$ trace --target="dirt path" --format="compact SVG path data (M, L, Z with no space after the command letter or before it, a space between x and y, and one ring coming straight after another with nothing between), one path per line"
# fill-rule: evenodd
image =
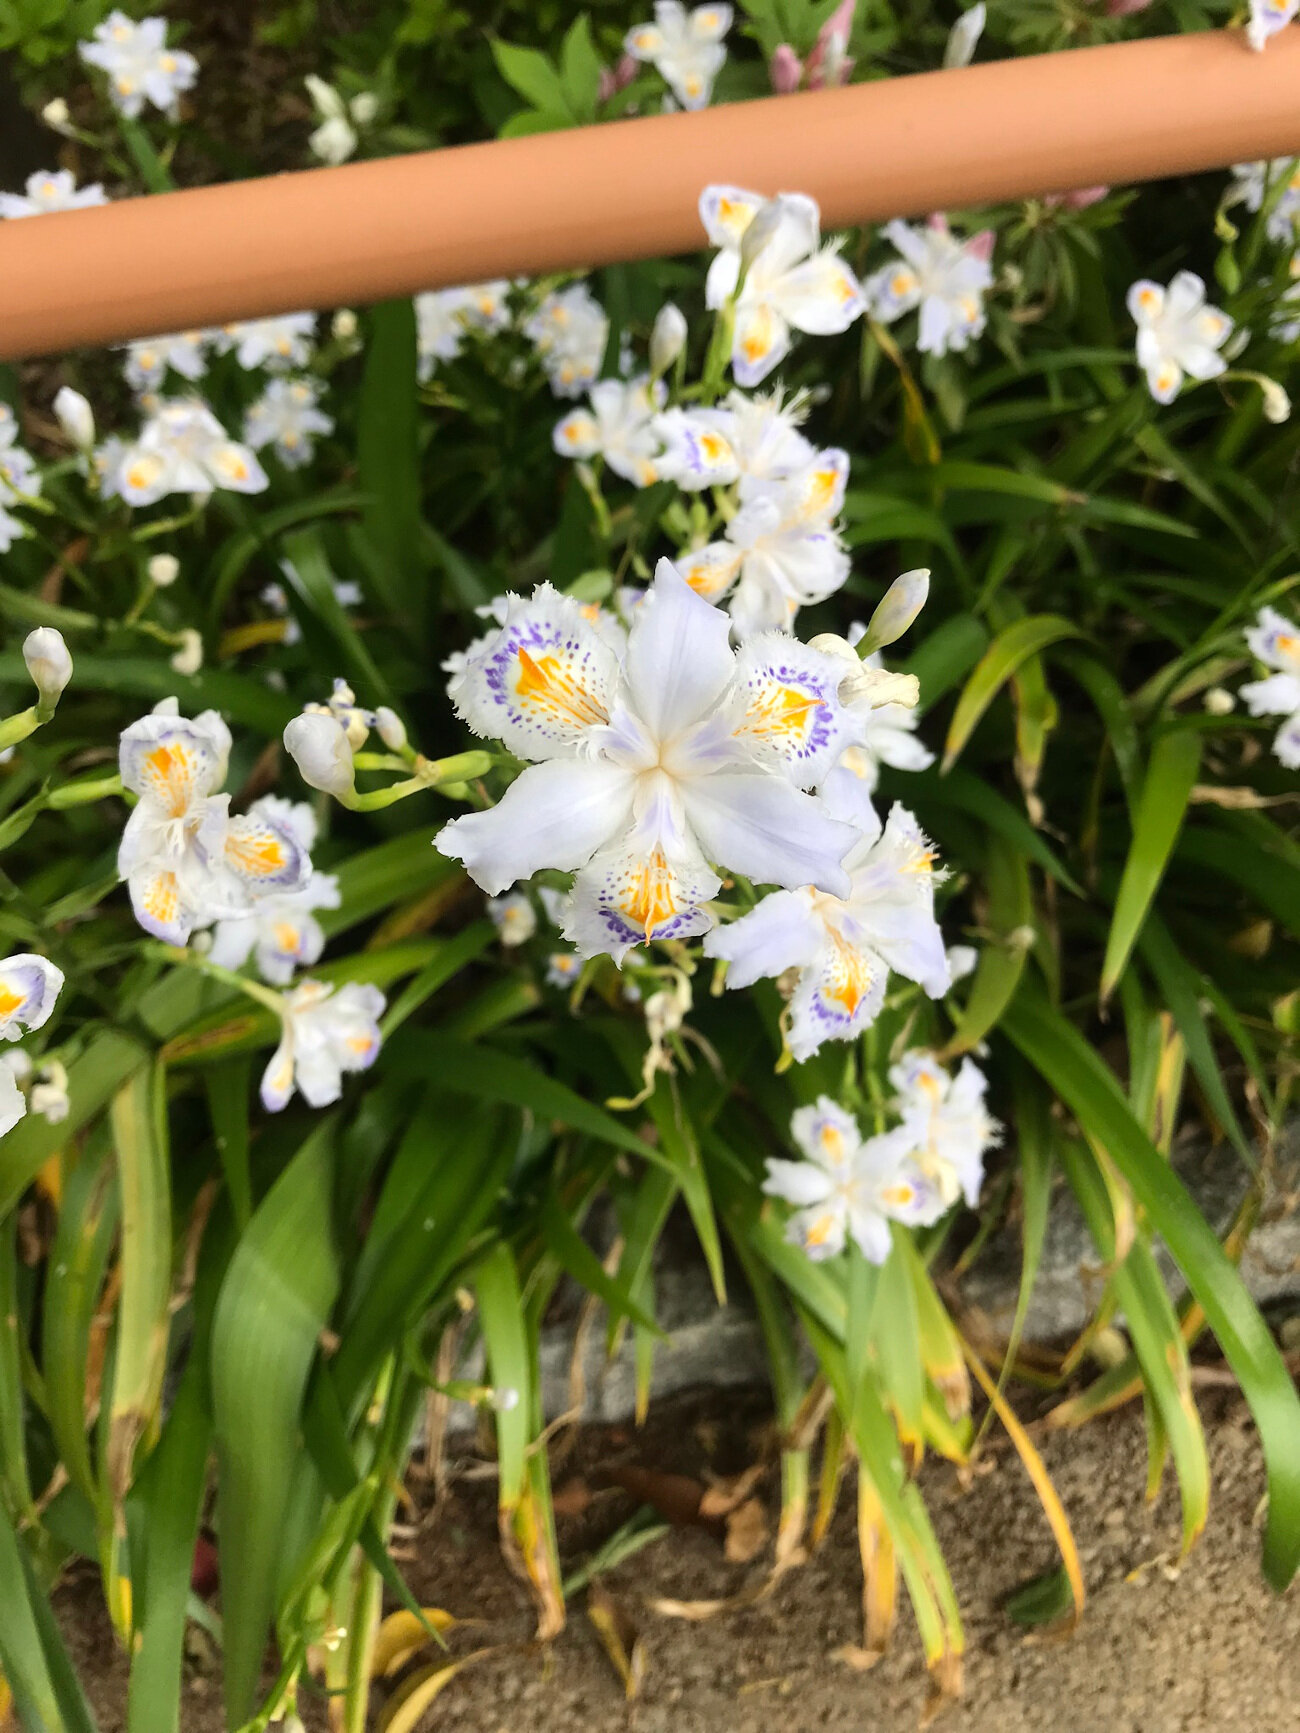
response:
M965 1491L946 1464L927 1468L922 1483L962 1604L968 1636L965 1696L935 1724L957 1733L1291 1733L1300 1727L1300 1599L1272 1596L1259 1578L1257 1512L1263 1481L1253 1426L1239 1401L1217 1398L1202 1405L1210 1436L1215 1491L1209 1530L1187 1562L1178 1565L1178 1503L1168 1487L1153 1508L1144 1506L1145 1452L1140 1413L1126 1413L1045 1446L1048 1463L1074 1523L1091 1597L1082 1630L1064 1643L1026 1638L999 1609L1007 1592L1055 1563L1050 1539L1019 1463L999 1447ZM697 1529L676 1529L600 1580L639 1623L647 1662L641 1699L629 1705L577 1597L568 1628L546 1657L523 1647L530 1624L523 1593L498 1562L491 1482L464 1477L404 1569L425 1601L490 1621L464 1639L517 1645L455 1679L420 1727L467 1733L675 1733L892 1733L917 1727L927 1688L919 1647L904 1605L894 1650L867 1675L829 1657L859 1636L857 1548L849 1495L823 1549L763 1604L699 1626L642 1613L642 1596L707 1597L732 1594L760 1567L728 1565L715 1538ZM596 1488L611 1466L635 1465L695 1475L736 1472L758 1455L764 1425L759 1401L676 1404L640 1434L617 1428L586 1431L557 1475L562 1505L586 1502L575 1482ZM120 1729L123 1665L107 1653L103 1621L84 1592L67 1612L84 1659L100 1656L94 1694L104 1733ZM635 1508L626 1492L597 1490L582 1512L559 1522L566 1567L590 1551ZM191 1671L183 1733L219 1733L218 1681Z

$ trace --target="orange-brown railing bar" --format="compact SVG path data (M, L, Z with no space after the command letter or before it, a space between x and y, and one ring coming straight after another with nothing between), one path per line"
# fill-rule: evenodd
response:
M1300 27L1281 31L1261 55L1248 50L1241 32L1214 32L1109 45L648 118L115 202L107 207L0 224L0 358L9 359L286 311L363 303L433 287L672 254L703 244L695 206L707 182L730 181L762 191L801 190L818 198L828 227L1219 167L1239 160L1300 154Z

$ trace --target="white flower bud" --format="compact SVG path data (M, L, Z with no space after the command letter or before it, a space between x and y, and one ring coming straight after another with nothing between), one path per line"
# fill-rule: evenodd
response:
M360 126L367 126L375 120L379 107L379 99L376 93L369 91L363 91L351 99L349 108L353 121Z
M654 322L649 344L649 360L652 374L657 377L665 373L677 360L685 345L688 330L686 318L674 303L668 301L659 311Z
M1284 387L1278 381L1262 375L1260 381L1263 400L1263 409L1266 419L1272 424L1281 424L1288 420L1291 414L1291 401Z
M37 688L40 706L53 709L72 677L73 662L63 637L59 631L50 627L38 627L30 633L23 644L23 654L26 667Z
M964 13L953 26L949 34L943 60L944 69L962 68L970 64L986 23L986 5L981 1Z
M47 103L42 110L42 118L47 125L57 132L67 135L70 127L70 111L67 101L61 97L56 97Z
M493 1409L502 1413L510 1412L517 1408L520 1400L519 1392L516 1388L509 1386L503 1386L493 1390L490 1400Z
M1209 715L1222 717L1232 713L1236 706L1236 699L1232 693L1221 687L1213 687L1206 691L1203 698L1203 707Z
M53 411L65 436L73 446L84 452L94 445L95 438L95 423L92 409L86 397L69 386L64 386L57 392L53 401Z
M896 641L909 629L927 600L930 575L929 569L920 568L906 573L895 580L872 615L864 638L858 647L860 655L865 656Z
M379 706L374 713L374 725L385 746L391 751L397 753L403 751L407 744L407 733L401 718L389 707Z
M180 570L179 560L174 555L163 553L153 556L148 562L147 569L148 577L155 587L166 588L175 582Z
M352 794L355 778L353 755L344 726L337 718L325 711L319 710L305 713L291 720L284 730L284 744L307 785L341 798Z
M201 634L195 628L184 628L181 634L182 643L170 660L170 665L174 671L184 676L194 676L202 669L204 658L204 648Z
M347 342L356 336L358 325L357 314L352 310L344 307L334 314L331 325L331 334L336 341Z

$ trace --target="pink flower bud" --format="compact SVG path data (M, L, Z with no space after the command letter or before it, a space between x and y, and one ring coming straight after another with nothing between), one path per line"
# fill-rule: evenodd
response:
M776 94L789 94L798 90L802 81L804 66L790 44L782 43L774 51L769 64L769 74L772 88Z
M965 243L965 252L971 257L985 261L992 258L995 242L995 232L990 228L978 232Z
M1112 18L1124 17L1138 14L1144 11L1152 4L1152 0L1107 0L1105 7L1105 15Z
M807 82L811 90L848 84L855 62L846 55L854 19L856 0L844 0L823 24L807 63Z
M1050 208L1063 208L1070 211L1081 211L1098 202L1109 194L1110 187L1098 185L1069 192L1047 195L1043 202Z
M613 69L602 67L598 87L598 100L602 103L606 102L623 89L634 79L638 71L638 63L630 54L624 54Z

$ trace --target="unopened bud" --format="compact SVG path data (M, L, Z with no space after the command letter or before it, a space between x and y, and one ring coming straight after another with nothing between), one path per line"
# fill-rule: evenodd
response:
M520 1397L518 1389L510 1386L495 1388L490 1395L490 1403L494 1410L501 1413L511 1412L519 1406Z
M355 774L352 751L344 725L327 711L317 711L302 714L289 722L284 731L284 744L307 785L342 799L352 796Z
M86 397L69 386L64 386L57 392L53 401L53 411L65 436L72 445L82 451L88 450L95 442L95 423L92 409Z
M970 64L986 23L986 5L981 1L964 13L953 26L949 34L943 59L944 69L954 69L964 67Z
M389 707L381 706L376 709L374 716L375 727L386 747L392 752L401 753L407 745L407 731L400 717Z
M1208 714L1221 717L1232 713L1236 706L1236 699L1232 693L1221 687L1212 687L1204 693L1203 706Z
M331 334L336 341L344 342L349 341L356 336L358 325L357 314L352 310L345 307L335 312L331 324Z
M1261 376L1260 382L1263 400L1264 415L1270 423L1280 424L1288 420L1291 414L1291 401L1286 391L1278 381L1266 376Z
M351 99L349 106L352 119L360 126L367 126L375 120L379 109L379 99L376 93L369 91L363 91Z
M56 97L47 103L42 110L42 118L47 125L57 132L67 135L70 128L70 111L67 101L61 97Z
M56 628L40 627L30 632L23 645L23 655L27 669L37 688L40 707L53 710L72 676L73 662L62 634Z
M773 91L778 94L789 94L798 90L804 76L804 64L794 49L789 43L781 43L774 50L769 62L769 78Z
M204 658L204 648L201 634L195 628L183 628L181 635L182 643L170 659L170 665L177 673L187 677L196 675L202 669Z
M166 588L175 582L180 570L179 560L174 555L164 553L153 556L148 562L147 567L148 577L155 587Z
M674 364L682 352L687 338L687 322L680 309L672 301L663 305L656 317L649 342L649 358L652 375L659 377Z
M899 639L910 627L925 604L928 596L930 573L928 569L920 568L904 574L894 581L871 617L867 630L857 646L859 656L865 657Z

